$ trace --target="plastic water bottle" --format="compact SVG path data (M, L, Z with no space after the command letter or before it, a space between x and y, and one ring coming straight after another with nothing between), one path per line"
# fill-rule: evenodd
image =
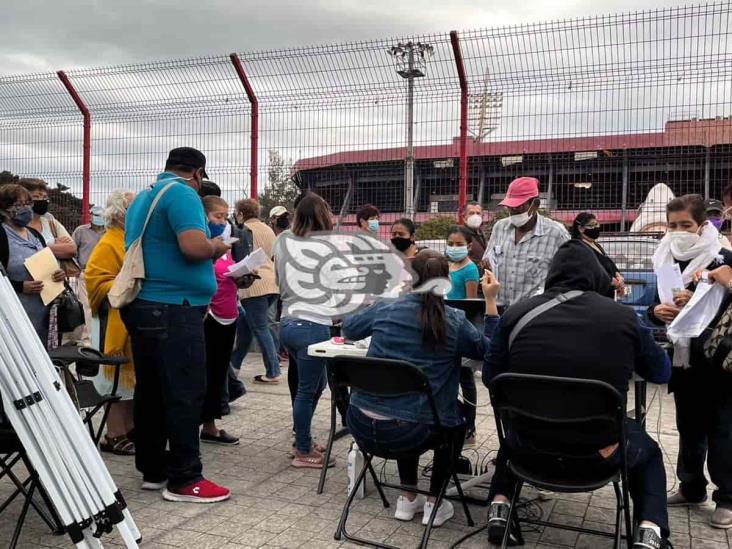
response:
M364 465L365 460L363 454L358 447L355 441L353 441L347 459L348 491L347 493L350 494L357 479L357 477ZM365 496L365 484L366 480L365 477L359 486L355 496L356 499L363 499Z

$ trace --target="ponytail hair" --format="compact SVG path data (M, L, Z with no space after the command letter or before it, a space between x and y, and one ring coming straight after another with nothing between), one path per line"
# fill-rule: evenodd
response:
M422 330L422 338L423 346L432 349L447 342L447 326L444 299L443 295L437 295L432 292L421 293L421 307L419 319ZM449 264L444 256L432 250L423 250L416 255L412 263L412 268L418 276L416 287L432 279L439 278L449 278Z

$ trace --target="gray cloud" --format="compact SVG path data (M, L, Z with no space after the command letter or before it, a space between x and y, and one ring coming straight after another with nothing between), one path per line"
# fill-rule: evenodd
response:
M525 0L517 10L517 3L506 0L454 0L450 1L384 0L308 0L301 2L286 0L252 1L214 0L65 0L6 0L3 4L3 42L0 46L0 74L11 74L205 55L379 38L461 29L488 27L677 5L681 1L647 0L607 0L601 3L577 0L550 2L543 0Z

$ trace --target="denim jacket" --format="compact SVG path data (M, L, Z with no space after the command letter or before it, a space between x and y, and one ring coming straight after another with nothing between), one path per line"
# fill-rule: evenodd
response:
M457 403L460 366L460 358L482 359L489 341L467 320L463 311L446 306L447 343L434 349L424 348L422 342L422 331L419 320L421 306L420 296L412 294L394 301L381 302L348 317L343 321L342 334L349 339L358 340L371 336L368 356L408 361L425 372L430 382L441 424L449 427L461 424L463 419ZM355 392L351 397L350 404L387 417L415 423L434 424L434 418L427 398L423 396L409 396L389 398L379 398ZM486 322L493 323L498 317L486 317Z

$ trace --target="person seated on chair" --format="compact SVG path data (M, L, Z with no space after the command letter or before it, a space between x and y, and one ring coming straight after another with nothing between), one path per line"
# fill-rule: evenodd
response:
M668 356L654 341L651 331L640 322L633 309L602 296L610 285L610 277L597 260L592 250L576 239L560 246L551 263L543 294L526 299L511 307L497 324L486 325L485 335L491 339L483 366L483 382L488 386L495 375L506 372L597 380L608 383L624 394L628 392L628 383L634 372L653 383L664 384L670 380L671 366ZM665 546L669 531L666 503L666 478L662 454L657 443L633 420L626 420L626 427L629 488L640 525L635 546L658 549ZM494 543L501 544L509 511L508 496L512 495L516 480L508 469L505 449L500 449L491 486L489 520L489 538ZM611 467L618 462L618 445L599 432L596 440L583 441L596 455L592 467ZM573 289L584 292L542 313L529 322L516 336L509 348L509 335L523 316L552 299ZM592 405L579 394L573 404L580 411ZM512 532L508 543L515 544L517 538ZM523 444L508 435L517 447ZM567 402L557 402L557 406L568 406ZM551 398L544 393L536 398Z
M423 396L407 396L383 399L353 391L348 410L347 423L360 448L369 453L404 451L406 457L397 460L400 481L404 489L397 502L395 519L409 521L418 513L424 512L423 524L427 524L437 495L448 480L451 462L460 455L465 435L464 419L457 401L461 357L482 358L487 341L466 318L464 312L444 305L444 296L431 292L409 294L394 301L381 302L347 317L343 322L342 335L354 341L371 336L368 357L396 359L410 362L426 374L433 392L441 425L449 430L452 440L453 456L448 448L435 449L429 499L408 490L417 486L419 456L434 446L436 432L433 415L428 401ZM448 259L435 251L425 250L418 253L411 265L418 278L413 287L418 287L433 279L449 279ZM500 286L493 277L484 287L487 313L486 322L497 321L495 300ZM454 515L453 505L444 499L436 514L434 526L438 527Z

